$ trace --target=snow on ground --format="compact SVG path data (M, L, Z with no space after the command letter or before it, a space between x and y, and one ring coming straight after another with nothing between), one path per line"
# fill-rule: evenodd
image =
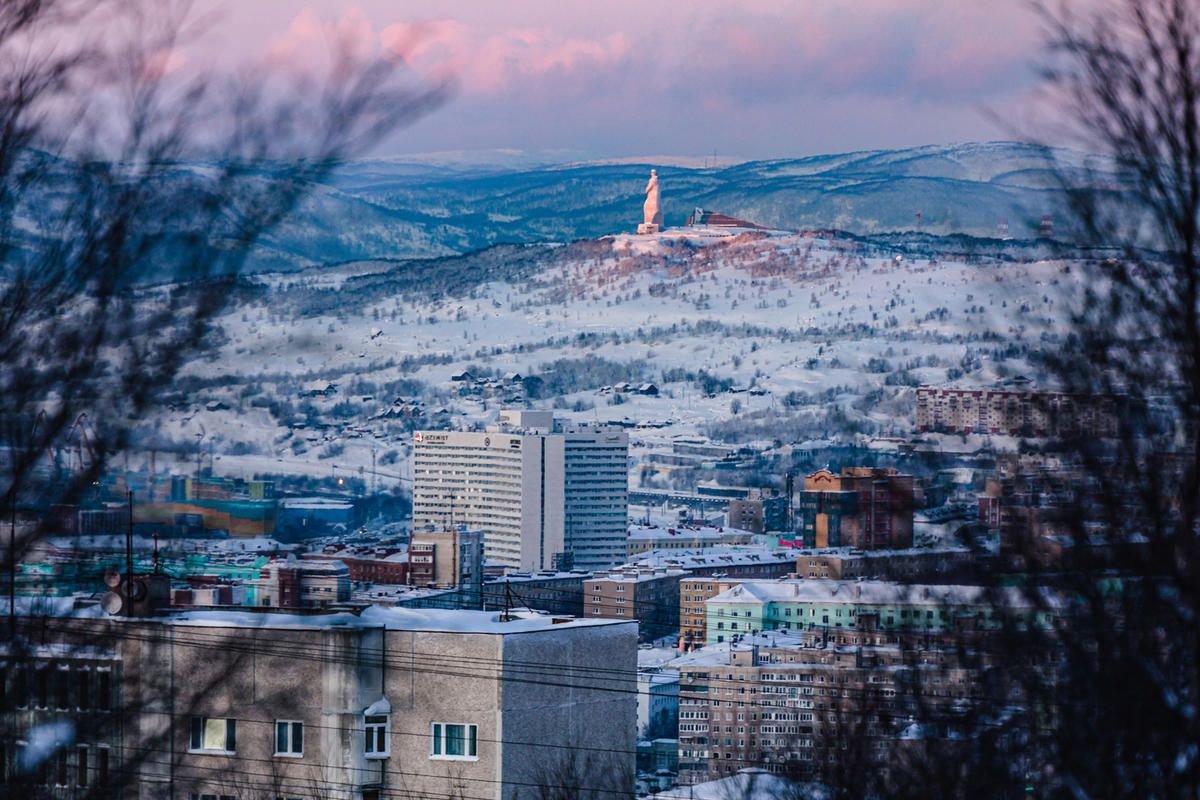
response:
M390 264L357 264L299 274L254 276L266 291L261 299L230 306L219 321L223 341L211 357L190 362L183 374L202 380L202 388L156 419L144 442L174 444L182 470L197 454L219 474L288 473L405 483L409 478L410 427L378 418L397 399L396 392L355 393L351 387L418 380L426 413L443 406L451 413L419 427L487 424L502 406L526 405L520 390L464 398L450 376L468 367L547 377L546 366L560 359L598 358L631 366L629 383L655 382L658 397L608 391L590 385L529 403L581 422L623 422L655 426L631 431L634 459L718 423L807 412L818 420L840 415L895 443L911 437L915 383L984 387L1030 371L1020 348L1056 334L1065 286L1073 279L1059 263L966 262L933 255L918 260L858 252L852 243L794 235L730 235L725 230L695 229L648 236L615 235L605 256L572 258L570 247L540 273L519 280L499 277L457 297L421 291L343 302L342 291L357 276L395 268ZM727 382L733 391L707 392L680 374L702 370ZM317 379L339 385L331 397L301 397L302 386ZM924 437L943 447L977 448L984 437ZM324 313L304 318L297 310L298 298L320 297ZM328 427L294 424L302 407L328 422ZM283 401L293 416L280 419L267 405ZM806 435L840 436L833 426ZM1015 442L990 441L990 446L1009 450Z

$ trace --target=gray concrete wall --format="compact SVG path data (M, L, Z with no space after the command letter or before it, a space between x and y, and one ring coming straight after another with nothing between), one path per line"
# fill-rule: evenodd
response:
M540 784L607 790L592 797L613 798L633 797L635 771L637 625L630 623L591 628L563 628L550 633L509 635L504 640L504 693L501 699L504 738L503 769L507 797L538 798Z

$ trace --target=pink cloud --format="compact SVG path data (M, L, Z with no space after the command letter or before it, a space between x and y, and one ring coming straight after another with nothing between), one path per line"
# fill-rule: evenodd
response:
M632 46L631 38L623 32L615 32L601 38L565 37L543 28L512 28L496 31L487 31L479 27L468 27L455 20L440 19L388 25L381 31L380 40L385 51L403 59L419 73L440 79L452 74L457 75L465 93L494 94L546 77L567 77L616 65L628 57Z
M342 16L332 20L322 19L312 7L302 9L291 21L287 28L268 43L263 59L269 66L296 68L303 70L311 69L314 65L326 63L332 53L336 53L363 61L375 55L377 47L373 23L358 5L348 8Z

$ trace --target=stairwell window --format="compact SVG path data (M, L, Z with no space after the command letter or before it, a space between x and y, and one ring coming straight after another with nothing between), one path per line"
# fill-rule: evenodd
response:
M477 724L457 724L436 722L431 724L431 759L452 760L477 760Z
M365 744L364 751L367 758L385 758L389 756L388 725L388 715L368 715L364 716L365 738Z

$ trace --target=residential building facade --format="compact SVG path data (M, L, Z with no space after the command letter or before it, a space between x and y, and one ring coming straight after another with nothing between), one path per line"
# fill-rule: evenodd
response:
M985 633L957 632L951 636L926 632L890 633L867 628L840 632L833 639L823 632L777 632L747 636L725 648L696 651L677 662L680 672L679 770L681 783L690 784L727 777L752 767L803 780L820 780L822 775L857 770L874 770L886 781L888 765L913 737L914 718L921 719L921 737L936 736L951 738L962 736L954 727L963 710L986 696L1019 704L1019 686L985 686L982 674L992 662ZM957 648L967 643L981 654L967 663L957 656Z
M631 560L642 553L657 550L687 550L734 545L748 545L753 541L754 535L751 531L733 527L724 528L682 524L677 526L638 525L629 527L626 544L626 557Z
M679 583L686 573L680 569L626 566L615 569L604 575L597 575L585 582L584 606L586 619L607 618L635 620L639 623L640 636L643 641L650 641L679 632Z
M583 570L547 571L532 573L510 573L504 576L487 580L483 585L483 610L503 610L507 608L530 608L555 614L584 615L584 583L593 573Z
M921 432L979 433L1045 437L1058 436L1112 437L1116 430L1117 403L1114 397L1074 395L1056 392L1026 390L964 389L922 386L917 389L916 404L916 426Z
M975 574L976 562L973 551L965 547L943 547L900 550L880 550L868 551L855 548L840 548L805 550L796 551L796 574L798 578L839 580L863 579L927 583L968 583Z
M4 677L31 675L33 682L5 684L18 707L0 712L14 740L49 756L35 762L26 750L4 780L32 790L4 796L79 797L104 784L123 800L206 800L210 797L325 797L331 800L377 800L414 797L535 798L537 785L552 782L576 752L604 752L583 780L616 796L632 796L636 729L636 627L631 624L591 620L556 621L534 614L503 620L483 612L371 608L360 615L187 611L155 619L70 618L51 627L50 642L15 664L8 658ZM47 736L35 729L42 719L63 720L63 704L86 706L86 724ZM42 674L49 675L49 697L39 695ZM23 629L32 632L45 620L26 618ZM55 694L61 672L65 694Z
M706 642L710 644L726 642L745 635L766 631L851 629L868 626L886 631L954 629L960 617L979 618L983 628L1000 628L1006 623L1044 628L1052 625L1053 608L1035 608L1026 594L1015 588L998 589L992 594L986 587L963 585L904 584L876 581L849 581L792 579L773 581L746 581L706 601Z

